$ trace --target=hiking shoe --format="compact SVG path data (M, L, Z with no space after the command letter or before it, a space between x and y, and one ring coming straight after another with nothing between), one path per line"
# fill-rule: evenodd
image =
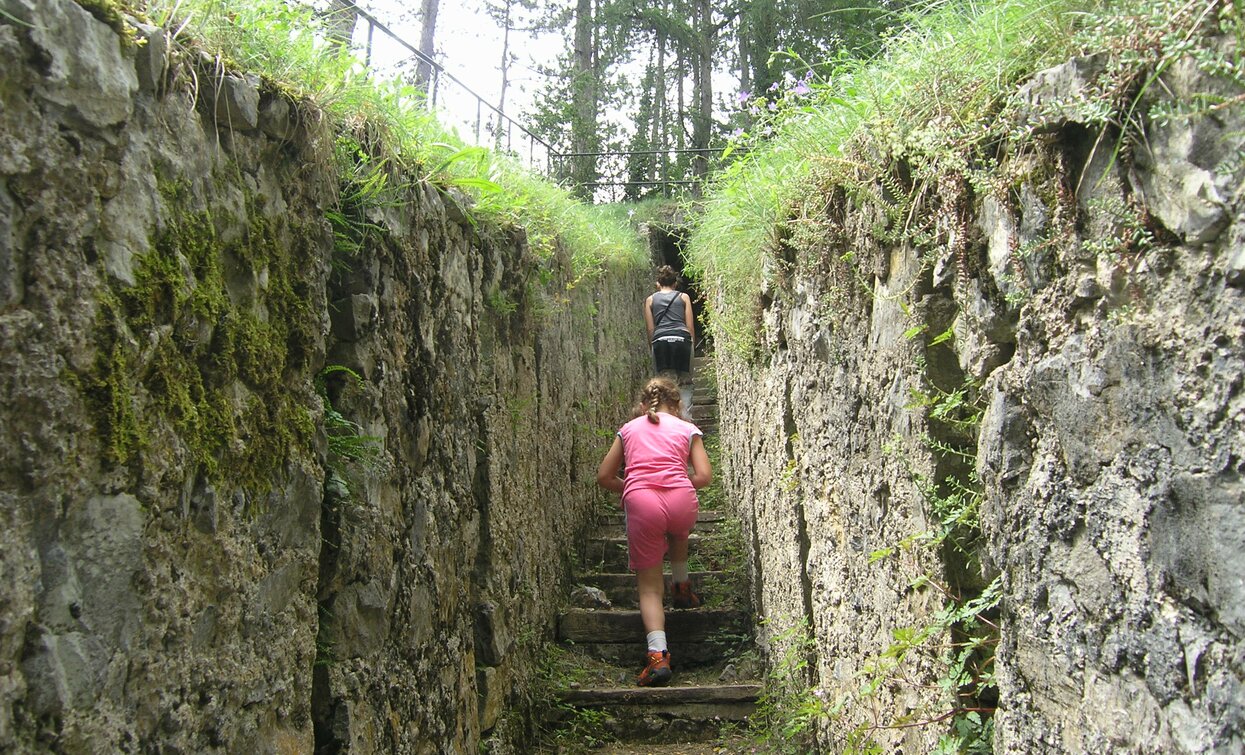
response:
M673 607L677 609L691 609L700 607L702 603L701 599L696 593L692 591L690 580L682 582L674 582L671 584L672 600Z
M658 652L654 651L648 652L647 657L648 661L646 666L637 679L638 686L655 687L667 686L672 676L672 671L670 665L670 656L668 650Z

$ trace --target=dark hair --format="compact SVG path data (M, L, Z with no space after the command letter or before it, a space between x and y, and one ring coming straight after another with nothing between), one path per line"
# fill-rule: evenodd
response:
M656 280L659 285L664 286L669 286L673 287L677 282L679 278L678 273L669 265L662 265L656 269Z
M637 404L635 408L635 416L646 414L651 423L658 424L660 420L657 414L658 410L662 408L674 410L670 413L678 415L682 413L681 396L677 384L671 379L664 377L656 377L649 380L640 391Z

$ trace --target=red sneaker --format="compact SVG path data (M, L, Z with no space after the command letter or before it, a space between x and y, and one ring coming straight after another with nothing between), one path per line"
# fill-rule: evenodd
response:
M658 652L652 651L647 653L648 663L637 679L637 685L642 686L662 687L668 684L672 676L672 671L670 665L670 656L668 650Z
M677 609L693 609L702 606L702 601L698 595L692 591L690 580L683 582L675 582L671 584L672 600L673 607Z

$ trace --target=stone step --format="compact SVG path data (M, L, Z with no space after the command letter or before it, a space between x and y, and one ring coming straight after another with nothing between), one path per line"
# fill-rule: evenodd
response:
M593 535L593 539L621 540L625 541L626 534L625 525L621 522L614 524L600 524ZM715 535L723 526L723 521L698 521L693 529L692 534L707 537Z
M581 562L586 569L580 573L587 574L588 570L602 572L616 572L629 571L627 544L626 537L620 534L612 537L591 537L585 545ZM689 547L694 555L695 550L707 535L702 535L694 530L689 536Z
M692 370L694 374L712 365L713 358L709 356L695 356L692 360Z
M633 572L599 573L585 575L579 580L580 584L598 588L604 592L614 606L620 608L635 608L637 604L637 595L636 576ZM688 574L695 592L704 597L707 588L724 589L719 587L725 578L725 573L720 571L698 571ZM669 594L665 597L669 603Z
M706 420L711 420L716 421L717 417L717 405L698 405L694 403L691 412L691 421L699 426Z
M719 523L724 521L729 517L726 513L721 511L706 509L702 509L698 511L697 522L698 527L706 523ZM620 511L598 515L598 524L605 525L622 525L625 521L625 515Z
M654 688L629 687L567 690L559 694L560 710L567 719L579 710L594 710L604 714L608 732L622 741L640 743L685 742L705 742L717 739L723 724L730 723L740 727L752 715L762 687L757 684L678 686L677 675L673 686Z
M718 387L715 379L711 376L694 376L692 385L693 391L693 404L700 403L700 398L704 398L706 402L716 402L718 391Z
M627 644L631 649L631 655L642 654L642 641L645 635L639 610L626 609L602 610L582 609L571 609L558 616L558 639L583 647L587 644ZM665 617L667 637L671 640L686 644L699 643L731 644L746 636L751 628L748 614L742 610L719 608L714 609L700 608L687 610L667 610ZM672 648L672 655L681 658Z

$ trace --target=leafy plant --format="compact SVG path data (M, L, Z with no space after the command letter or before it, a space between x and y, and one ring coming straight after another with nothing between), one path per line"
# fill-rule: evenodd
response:
M341 365L328 365L318 374L315 381L316 391L322 398L324 413L324 425L330 456L345 464L368 470L374 470L383 466L384 460L383 438L365 434L361 425L349 419L340 413L330 397L327 384L329 377L335 374L343 375L348 379L347 384L358 388L363 386L363 378L349 368Z

